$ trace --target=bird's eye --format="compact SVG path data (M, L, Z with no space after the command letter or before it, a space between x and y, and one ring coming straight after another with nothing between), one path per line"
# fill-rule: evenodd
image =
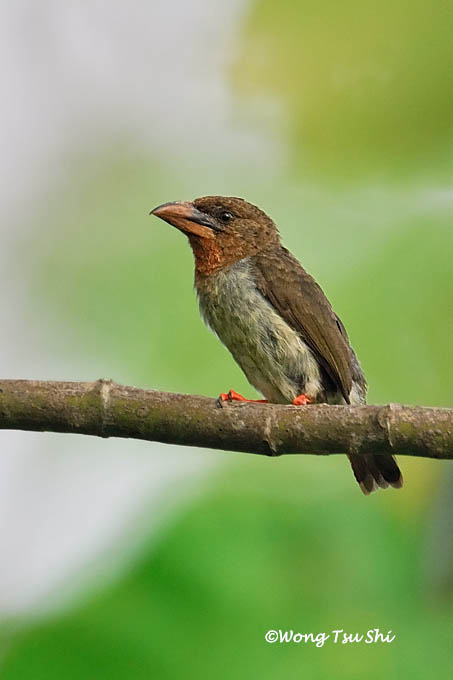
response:
M225 223L225 224L229 222L233 219L233 215L231 212L227 211L224 211L220 213L219 218L221 222Z

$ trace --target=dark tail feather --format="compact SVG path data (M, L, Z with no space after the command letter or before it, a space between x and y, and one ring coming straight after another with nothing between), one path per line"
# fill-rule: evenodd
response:
M387 488L389 485L395 488L401 488L403 484L403 480L401 472L393 456L387 455L368 454L364 455L353 454L348 456L351 464L354 475L363 493L367 495L378 488Z

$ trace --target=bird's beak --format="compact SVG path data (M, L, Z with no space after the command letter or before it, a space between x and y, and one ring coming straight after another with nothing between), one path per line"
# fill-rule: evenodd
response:
M199 210L190 202L177 201L177 202L164 203L151 211L149 215L154 215L174 226L185 233L211 239L215 236L214 232L219 229L213 218Z

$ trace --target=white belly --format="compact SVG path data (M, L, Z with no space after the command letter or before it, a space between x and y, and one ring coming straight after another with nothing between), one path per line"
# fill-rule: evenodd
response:
M322 390L320 368L311 351L298 335L282 318L256 288L253 280L249 260L245 258L228 269L210 276L202 290L197 290L201 312L205 321L229 350L246 375L250 383L270 401L280 403L291 403L296 396L303 392L314 400Z

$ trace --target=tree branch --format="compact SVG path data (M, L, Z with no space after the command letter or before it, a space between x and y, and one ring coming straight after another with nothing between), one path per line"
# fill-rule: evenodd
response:
M221 408L216 407L216 400L200 396L176 394L123 386L108 380L92 382L62 382L19 380L0 380L0 429L7 429L74 433L107 437L122 437L176 444L246 452L267 455L298 453L327 455L335 453L394 453L432 458L453 459L453 409L411 407L393 404L382 406L344 406L314 405L298 407L267 404L227 403Z

